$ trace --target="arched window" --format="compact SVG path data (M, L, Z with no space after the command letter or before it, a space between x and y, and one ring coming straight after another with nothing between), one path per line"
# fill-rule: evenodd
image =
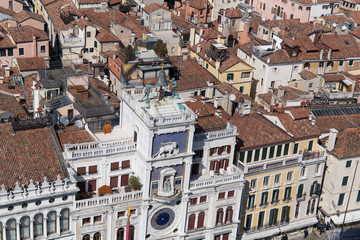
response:
M301 198L303 194L303 189L304 185L302 184L300 184L298 188L297 197L297 198Z
M226 210L226 212L225 223L229 222L233 222L232 221L233 210L232 207L228 207Z
M28 217L23 217L22 219L21 217L20 224L20 238L21 240L30 238L30 218Z
M188 231L193 230L195 226L195 222L196 216L195 214L191 214L189 217L188 222Z
M125 239L124 234L124 228L121 228L117 230L117 240L124 240Z
M47 216L47 233L48 235L56 233L56 212L54 211L50 212L49 212Z
M300 204L299 201L296 205L295 213L294 217L297 218L299 214L299 208Z
M69 230L69 209L63 209L60 213L60 232L65 232Z
M11 219L7 221L6 226L6 239L9 240L15 240L17 239L16 234L16 221L15 219Z
M101 240L101 234L98 232L94 234L93 239L94 240Z
M316 181L315 180L311 186L310 192L310 196L314 195L312 194L319 195L320 193L320 184Z
M83 240L90 240L90 235L84 235L82 239Z
M34 230L34 238L41 236L43 236L43 216L42 214L38 214L36 215L35 215L33 224Z
M300 174L300 177L304 177L305 176L306 168L307 167L302 167Z
M130 226L130 240L134 240L135 238L135 227L134 226Z
M197 228L203 228L204 226L205 212L200 212L198 216L198 219Z
M223 221L222 217L223 219L223 209L221 208L217 210L216 221L216 226L218 224L222 224L222 219Z

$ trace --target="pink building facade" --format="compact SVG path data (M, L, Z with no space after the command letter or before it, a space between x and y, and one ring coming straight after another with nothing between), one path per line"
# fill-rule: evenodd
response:
M2 0L1 2L2 4L4 3L5 5L1 5L3 6L2 7L12 10L16 12L19 12L23 10L23 4L22 0Z
M292 0L246 0L245 2L253 7L255 11L261 13L262 17L266 19L300 19L301 22L306 22L313 21L322 16L329 14L335 13L340 11L340 5L341 1L335 0L322 0L318 1L312 0L302 0L298 1Z

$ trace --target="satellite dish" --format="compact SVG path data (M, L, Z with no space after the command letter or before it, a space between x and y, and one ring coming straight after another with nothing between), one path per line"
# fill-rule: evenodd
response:
M75 122L75 126L80 129L84 129L84 125L82 121L80 120L76 120Z
M233 94L230 94L229 99L230 101L234 101L236 98L237 97Z
M61 116L59 121L60 121L61 124L65 125L65 126L69 124L69 120L67 116Z

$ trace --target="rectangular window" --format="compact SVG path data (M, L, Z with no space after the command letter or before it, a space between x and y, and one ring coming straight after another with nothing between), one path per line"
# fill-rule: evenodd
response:
M102 216L101 215L99 216L95 216L94 219L94 223L97 223L102 222Z
M233 197L234 197L234 192L236 191L233 190L228 192L228 197L227 195L228 198Z
M225 197L225 192L221 192L220 194L219 192L218 199L224 199Z
M274 184L276 184L280 183L280 178L281 174L276 174L274 178Z
M294 146L293 150L293 154L297 154L298 152L299 147L299 143L295 143Z
M242 94L244 91L244 87L242 86L240 86L239 90Z
M250 183L250 188L256 188L257 183L256 185L257 182L257 179L252 179Z
M270 210L269 219L269 226L276 225L277 223L278 209L272 209Z
M343 203L345 194L343 193L339 195L338 204L338 206L341 206Z
M119 169L119 162L113 162L115 163L111 163L111 171L114 171Z
M202 203L206 202L207 198L207 196L201 196L200 199L200 203Z
M90 51L91 53L94 52L94 48L90 48Z
M292 181L293 177L293 171L291 171L287 173L287 179L285 180L289 181Z
M97 41L94 41L94 47L97 48Z
M357 200L355 201L360 202L360 191L359 189L357 196Z
M267 156L267 149L269 148L263 148L262 153L262 158L260 159L265 160Z
M265 212L266 211L263 211L259 213L258 226L257 225L258 229L259 229L263 227Z
M130 160L124 160L126 161L122 161L122 165L121 168L124 169L131 167L130 166Z
M343 61L339 61L339 66L343 66Z
M227 80L230 81L234 80L234 74L232 73L228 73L227 76Z
M282 153L282 145L278 145L277 150L276 157L280 157Z
M250 77L250 72L242 72L241 74L241 78L246 78Z
M344 176L346 177L343 177L342 184L342 186L346 186L348 182L348 176Z
M261 196L261 203L259 204L263 205L267 204L268 198L268 192L263 192Z
M270 146L269 159L270 159L274 157L275 147L276 146L272 146L271 148Z
M279 189L275 189L277 190L273 190L272 199L272 201L273 203L278 202L279 196Z
M247 154L248 152L247 157L247 163L251 162L252 158L252 151L248 151Z
M312 151L313 147L313 145L314 141L312 140L310 141L309 142L308 147L308 151Z
M115 177L110 177L110 187L113 188L117 188L118 186L118 176L113 176Z
M125 211L122 211L118 212L117 216L118 218L125 217Z
M240 158L239 158L241 162L244 162L245 154L245 152L240 152Z
M94 166L89 166L89 174L93 174L97 173L97 165L92 165Z
M260 150L261 149L257 149L255 150L254 161L258 161L259 160Z
M346 168L352 167L351 166L351 162L353 161L349 160L346 162Z
M250 230L251 229L252 215L253 214L250 214L246 216L245 230Z
M354 60L349 60L349 66L353 66L354 62Z
M1 49L0 51L0 55L3 57L7 56L6 55L6 49Z
M24 55L24 48L19 48L19 55L22 56Z
M87 32L87 36L88 38L91 37L91 32Z
M45 53L46 49L46 46L41 46L41 53Z
M265 176L263 180L263 187L266 186L264 187L268 186L269 182L269 176Z
M284 150L284 156L287 156L289 152L289 143L287 143L286 145L285 143Z
M319 64L319 68L323 68L324 66L324 62L320 62Z
M197 204L197 198L192 198L190 201L190 205L194 205Z
M78 167L77 169L77 173L78 177L80 175L85 175L86 173L86 167Z
M249 195L247 207L250 208L254 207L255 199L255 195Z
M8 49L8 56L13 56L13 49Z
M90 217L86 218L83 218L82 221L82 225L89 224L90 224Z
M286 187L285 190L284 196L284 200L290 200L291 194L291 187Z

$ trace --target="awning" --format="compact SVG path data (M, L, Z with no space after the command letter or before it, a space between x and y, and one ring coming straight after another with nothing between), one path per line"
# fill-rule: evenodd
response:
M352 83L350 80L346 79L344 79L343 82L345 85L350 86Z
M360 211L356 211L352 212L348 212L346 215L345 224L350 223L356 222L360 221ZM335 225L339 225L343 223L344 218L344 214L340 214L338 215L330 216L331 220L333 221Z
M314 224L318 223L318 220L315 216L313 217L306 219L294 222L292 222L285 226L280 226L281 232L287 232L303 228L314 225Z

